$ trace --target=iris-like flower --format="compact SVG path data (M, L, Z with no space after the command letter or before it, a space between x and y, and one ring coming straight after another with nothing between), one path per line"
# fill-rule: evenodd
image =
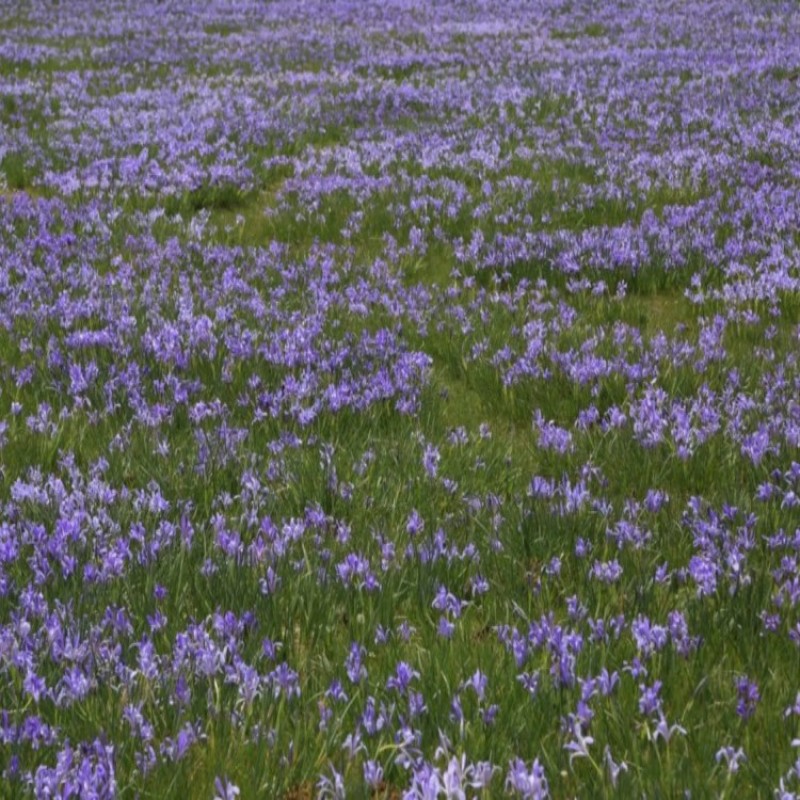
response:
M717 763L724 761L726 765L729 774L738 772L741 762L746 761L747 759L743 749L728 745L723 747L718 750L715 756Z
M420 674L405 662L397 662L394 676L389 678L386 683L387 689L393 689L397 691L401 694L405 694L410 686L412 680L421 676Z
M761 698L759 689L756 683L752 681L746 676L742 676L736 680L737 698L736 713L744 720L748 720L755 712L757 705Z
M581 723L576 719L572 728L572 734L573 738L563 747L570 753L569 758L570 766L575 758L589 757L589 746L594 743L594 738L583 732Z
M536 758L529 769L522 759L517 758L510 762L505 783L506 789L527 800L544 800L550 796L548 782L546 778L544 769Z
M613 787L616 789L618 784L619 776L621 772L627 771L628 767L627 763L623 761L618 763L614 761L609 747L607 744L604 749L604 760L608 770L610 779Z

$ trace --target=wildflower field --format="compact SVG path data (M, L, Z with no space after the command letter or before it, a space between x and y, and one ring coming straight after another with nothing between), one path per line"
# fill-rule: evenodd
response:
M399 798L800 797L800 4L780 0L0 0L0 798Z

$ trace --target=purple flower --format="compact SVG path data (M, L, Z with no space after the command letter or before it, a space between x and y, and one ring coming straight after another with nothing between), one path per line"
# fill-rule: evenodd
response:
M406 526L406 530L411 537L416 537L424 530L425 522L416 509L414 509L409 516Z
M686 735L686 729L676 723L669 725L664 715L663 711L659 708L659 718L652 737L654 741L660 738L668 745L673 735Z
M757 684L749 679L746 675L736 679L737 699L736 713L744 720L748 720L755 713L756 707L761 698Z
M333 765L329 765L331 776L322 775L319 779L317 785L318 792L317 796L326 800L343 800L345 797L345 788L343 776L337 772Z
M363 659L366 654L365 648L354 641L350 647L349 653L345 661L345 667L349 680L354 684L360 684L367 676L367 670L363 663Z
M426 473L430 478L435 478L438 472L438 468L441 457L438 449L432 445L426 445L426 446L423 458L423 466Z
M569 758L570 766L575 758L590 757L588 748L594 742L594 738L583 732L581 723L576 719L572 727L572 734L573 738L565 745L565 749L570 753Z
M660 691L662 687L662 681L656 680L651 687L641 683L639 687L640 688L639 709L642 714L649 716L659 712L661 709Z
M439 619L437 627L437 634L444 639L451 639L455 633L456 625L445 616L443 614Z
M620 773L628 769L627 763L623 761L619 763L617 763L613 760L610 748L606 745L604 749L604 760L608 770L610 779L613 786L616 790Z
M408 664L402 661L397 663L394 676L389 678L386 683L387 689L393 689L402 694L406 693L412 681L416 678L420 677L419 673Z
M469 688L473 690L479 702L482 703L485 698L486 690L488 686L488 676L479 670L477 670L473 675L462 684L462 689Z
M606 562L601 562L596 560L593 564L589 571L589 577L604 583L616 583L621 576L623 571L621 566L617 560Z
M721 748L716 752L715 759L718 764L725 760L727 768L728 774L736 773L739 769L740 763L747 760L746 756L742 748L735 749L734 747L728 745Z
M363 776L365 784L373 789L377 789L380 785L383 779L383 768L376 762L372 760L368 760L364 762L363 771Z
M522 759L517 758L510 762L505 782L506 789L527 800L544 800L549 797L549 787L544 770L537 758L533 763L530 770Z

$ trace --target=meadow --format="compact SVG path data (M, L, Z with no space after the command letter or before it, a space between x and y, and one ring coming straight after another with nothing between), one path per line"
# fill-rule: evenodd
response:
M800 785L800 4L785 0L193 0L0 0L0 798L405 798L798 797Z

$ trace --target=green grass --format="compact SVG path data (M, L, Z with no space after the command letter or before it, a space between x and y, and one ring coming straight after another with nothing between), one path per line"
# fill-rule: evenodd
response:
M33 174L31 169L26 162L25 155L18 153L10 153L5 155L0 164L0 169L4 175L6 183L9 189L13 190L22 191L28 189L32 184L33 178Z

